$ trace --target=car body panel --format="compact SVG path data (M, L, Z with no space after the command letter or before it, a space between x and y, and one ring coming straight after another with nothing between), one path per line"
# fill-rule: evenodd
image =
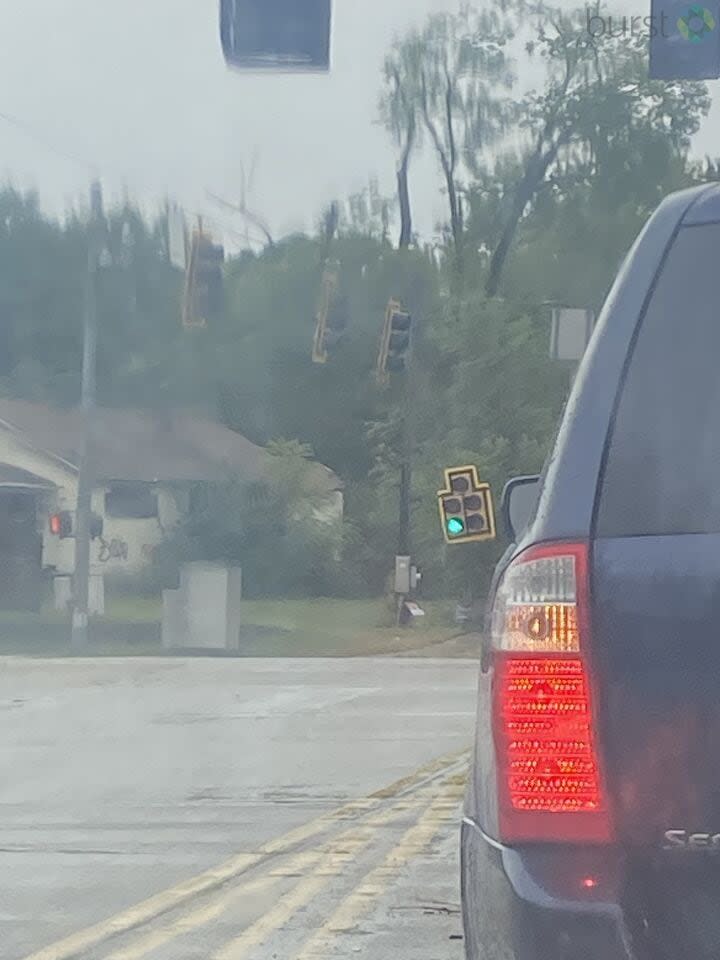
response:
M593 682L599 717L599 736L617 829L614 845L606 848L530 845L512 849L499 843L495 755L490 711L493 671L486 636L479 678L476 740L462 832L463 912L468 960L597 960L715 958L720 932L720 857L663 849L666 829L720 833L720 778L713 761L720 738L720 648L713 626L720 623L720 531L687 536L601 536L597 529L598 505L618 406L644 315L669 252L683 228L720 222L720 186L710 184L667 197L647 223L627 257L605 303L573 387L543 476L535 515L516 543L509 546L495 571L492 594L509 563L529 545L563 541L589 544ZM559 889L558 876L576 877L580 863L604 877L602 889Z

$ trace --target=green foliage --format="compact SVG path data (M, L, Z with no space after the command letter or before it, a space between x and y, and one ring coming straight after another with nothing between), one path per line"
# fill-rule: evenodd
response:
M328 514L327 497L317 481L317 465L311 462L311 449L296 441L275 441L267 447L273 459L264 477L248 482L234 476L209 488L204 508L194 513L159 550L158 569L165 584L173 584L183 563L200 560L243 568L244 593L249 596L322 596L343 593L346 586L342 561L345 533L340 519Z

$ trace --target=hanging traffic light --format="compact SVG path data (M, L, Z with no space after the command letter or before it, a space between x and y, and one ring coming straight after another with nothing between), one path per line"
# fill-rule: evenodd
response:
M404 310L400 302L391 299L387 305L376 371L378 382L387 382L390 373L401 373L405 371L411 344L412 326L412 316Z
M207 319L216 317L222 314L224 307L223 265L225 258L224 246L215 244L206 236L200 237L195 283L197 309L199 317Z
M214 243L209 235L198 229L193 233L189 261L187 270L183 320L184 327L206 327L209 321L218 317L223 313L225 301L224 292L223 264L225 259L225 252L222 246Z
M338 297L339 281L337 265L329 265L324 269L321 285L320 301L316 318L316 325L313 343L312 359L314 363L326 363L328 359L328 348L334 345L340 337L347 324L347 303L345 298Z
M332 347L342 338L349 324L349 307L348 298L344 295L340 295L333 302L328 313L325 336L325 343L327 347Z
M290 72L328 72L330 67L331 23L331 0L220 0L220 32L223 51L227 64L235 69Z
M495 539L495 518L491 492L489 484L480 482L476 467L472 466L450 468L445 471L446 487L437 494L444 537L447 543L472 542Z

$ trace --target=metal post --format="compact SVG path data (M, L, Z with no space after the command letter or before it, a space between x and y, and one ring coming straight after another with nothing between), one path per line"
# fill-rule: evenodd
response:
M93 445L92 441L96 395L97 313L97 283L99 262L103 238L103 204L101 183L95 181L91 187L91 220L89 228L88 254L84 317L83 352L81 397L81 434L75 533L75 562L71 645L73 649L84 649L88 642L88 620L90 565L90 531L94 480L93 473Z
M410 555L410 542L411 526L410 505L412 485L412 465L407 448L400 468L400 494L398 540L398 555ZM404 446L408 446L408 431L406 420L403 425L404 439Z
M415 355L418 327L418 311L411 311L412 318L411 337L402 389L401 456L399 494L398 555L405 556L412 556L412 518L411 514L412 496L412 479L415 437L414 425L415 413ZM397 623L401 626L404 598L400 598L398 605Z

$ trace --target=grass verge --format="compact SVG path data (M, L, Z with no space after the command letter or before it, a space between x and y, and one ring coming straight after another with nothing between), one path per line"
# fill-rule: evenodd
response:
M442 644L458 633L448 605L438 602L423 604L427 614L412 627L401 629L394 625L390 606L383 600L292 599L286 600L245 600L243 607L241 638L241 656L363 656L409 652ZM92 644L88 654L101 656L154 655L162 653L160 638L161 605L156 599L121 597L109 600L105 617L94 620L91 627ZM70 622L68 616L51 610L38 614L0 612L0 655L70 656Z

